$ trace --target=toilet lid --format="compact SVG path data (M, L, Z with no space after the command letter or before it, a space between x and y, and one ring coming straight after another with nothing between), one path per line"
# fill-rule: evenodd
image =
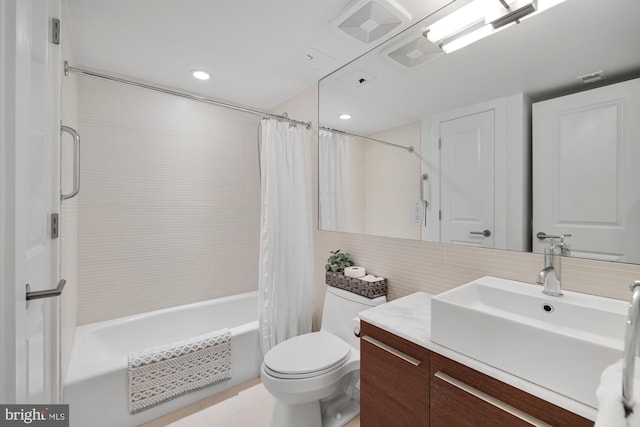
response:
M323 331L296 336L277 345L267 352L264 358L264 364L272 374L282 377L299 376L306 377L314 373L320 374L342 364L348 359L351 349L347 343L335 336Z

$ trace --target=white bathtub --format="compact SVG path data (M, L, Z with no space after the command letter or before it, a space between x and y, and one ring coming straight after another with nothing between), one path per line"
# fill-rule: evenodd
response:
M258 376L262 359L257 332L258 293L256 291L102 322L79 326L76 330L72 353L64 388L64 401L70 405L70 427L121 427L136 426ZM230 328L232 333L232 379L180 397L134 415L128 413L128 392L127 357L130 352L194 337L220 328Z

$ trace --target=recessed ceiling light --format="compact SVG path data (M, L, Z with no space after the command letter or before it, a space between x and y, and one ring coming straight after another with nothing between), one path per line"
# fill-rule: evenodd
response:
M192 70L191 73L194 78L201 80L208 80L211 76L208 72L201 70Z
M351 119L351 115L347 114L343 114L338 117L343 120L347 120Z

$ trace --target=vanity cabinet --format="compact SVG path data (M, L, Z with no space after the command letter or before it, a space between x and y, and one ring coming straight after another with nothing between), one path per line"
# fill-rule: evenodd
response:
M374 427L409 426L416 427L429 425L429 350L410 342L375 326L361 322L361 426L366 427Z
M430 418L432 427L476 426L508 426L513 427L549 424L556 427L569 426L573 427L593 426L593 422L486 375L432 352L430 363Z
M412 426L451 427L506 426L513 427L537 425L565 426L569 427L593 426L593 422L477 371L424 348L368 323L361 321L361 412L360 419L362 427L399 427Z

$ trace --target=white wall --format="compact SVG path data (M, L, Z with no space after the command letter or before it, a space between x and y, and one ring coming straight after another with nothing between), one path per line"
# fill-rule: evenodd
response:
M348 143L349 199L349 232L420 239L420 224L411 220L412 202L419 201L420 177L421 124L417 122L373 134L368 137L409 147L413 146L415 150L412 154L406 150L374 142L368 139L351 136L345 136Z
M493 249L482 249L412 240L369 236L360 234L316 231L314 237L315 269L315 282L314 327L318 329L325 290L324 266L330 250L340 249L352 254L357 264L364 266L373 274L387 277L389 281L389 298L394 299L419 291L438 293L485 275L490 275L533 283L543 263L543 255ZM568 290L627 300L630 296L628 286L630 281L640 278L640 265L613 263L572 258L563 259L563 287ZM287 110L291 118L305 121L311 120L317 130L317 87L314 86L280 106L277 111ZM315 184L317 184L317 168L313 170ZM314 139L313 152L317 157L317 146ZM317 205L317 194L313 201Z
M421 127L419 121L387 130L369 136L376 139L414 148L414 152L373 142L367 143L366 154L366 226L367 234L403 238L420 239L421 223L412 222L412 203L420 200L420 184L421 166L420 162L421 140Z
M83 144L82 190L78 198L78 323L83 324L257 289L260 202L257 145L257 124L259 117L130 86L83 76L79 78L79 115Z

